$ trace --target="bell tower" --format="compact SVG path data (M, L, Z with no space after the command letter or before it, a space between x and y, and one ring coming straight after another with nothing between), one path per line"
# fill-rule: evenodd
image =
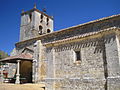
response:
M23 10L21 14L21 18L20 33L20 41L23 41L29 39L34 38L41 35L53 32L53 19L52 17L48 15L43 12L42 12L36 8L36 5L34 5L34 8L30 10L25 12Z

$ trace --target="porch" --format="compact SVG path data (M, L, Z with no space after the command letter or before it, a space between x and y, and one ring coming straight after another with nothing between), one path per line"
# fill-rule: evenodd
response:
M4 59L2 59L1 58L0 63L4 64L2 63L15 63L16 65L16 71L14 77L10 78L3 79L3 73L4 75L3 70L1 70L1 76L2 80L1 78L2 82L15 83L15 84L26 83L32 83L32 64L33 58L32 60L32 55L28 53L22 53L22 54L14 56L11 56ZM3 68L1 65L1 69Z

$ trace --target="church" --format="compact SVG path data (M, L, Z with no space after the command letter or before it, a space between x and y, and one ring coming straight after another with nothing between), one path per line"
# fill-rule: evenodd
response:
M45 90L120 90L120 15L115 15L96 20L75 26L64 29L58 31L54 31L53 25L54 19L50 16L43 12L39 10L38 10L35 5L34 8L28 11L22 11L21 15L20 36L20 41L15 44L16 48L13 51L10 57L5 58L1 60L0 61L1 62L12 63L16 64L17 69L16 67L15 79L14 83L18 84L23 83L44 83L45 85Z

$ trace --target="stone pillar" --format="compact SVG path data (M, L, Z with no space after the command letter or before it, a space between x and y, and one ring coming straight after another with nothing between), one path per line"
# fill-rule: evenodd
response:
M34 59L32 62L32 82L35 83L36 81L36 67L35 69L37 60Z
M120 88L120 54L119 49L120 45L119 44L119 40L117 36L118 35L112 34L107 36L106 35L105 42L105 47L106 55L107 67L108 73L107 84L108 90L119 90Z
M39 63L38 68L38 81L41 82L42 81L41 76L42 78L41 72L42 74L41 70L41 66L44 58L43 50L42 52L43 47L41 41L41 40L36 41L38 42L38 46L37 44L38 48L38 57L39 55L38 60L38 65Z
M15 84L20 84L20 60L18 60L17 63L17 71Z
M34 58L33 63L34 61L33 66L33 70L34 70L33 72L34 76L33 74L34 81L35 83L39 83L40 81L40 76L41 78L40 74L40 70L41 60L42 55L41 50L42 45L41 40L40 40L36 41L36 43L34 45L34 55L33 56Z
M55 50L53 46L50 50L48 48L47 58L47 62L48 60L47 65L47 72L46 85L46 90L55 90L54 86L54 82L55 74L54 75L55 71L55 66L54 68L55 60Z

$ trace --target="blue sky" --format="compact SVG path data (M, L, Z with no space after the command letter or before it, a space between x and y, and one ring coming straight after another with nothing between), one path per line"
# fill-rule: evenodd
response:
M41 9L45 7L47 10L47 14L51 16L54 16L54 29L55 31L58 30L72 26L80 24L94 20L104 17L111 16L111 15L120 14L120 0L0 0L0 50L2 50L10 54L10 53L14 47L14 44L19 41L20 22L20 15L23 8L26 11L32 9L33 7L34 2L36 2L37 6L37 8L41 10Z

